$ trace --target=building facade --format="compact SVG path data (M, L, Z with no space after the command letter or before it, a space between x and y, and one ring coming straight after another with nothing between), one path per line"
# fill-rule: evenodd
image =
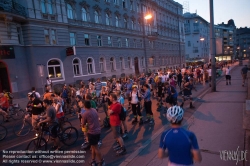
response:
M195 13L184 13L184 17L185 21L184 25L185 29L185 41L186 39L185 48L185 54L187 62L198 61L202 61L207 62L209 61L210 49L210 39L209 32L210 28L209 27L209 23L204 19Z
M217 61L233 60L235 58L236 52L236 44L235 46L236 39L235 41L236 35L236 27L233 20L232 19L228 21L228 24L224 24L224 22L221 24L215 25L214 29L215 29L216 47L216 57Z
M24 0L20 1L10 0L0 1L0 16L1 20L0 25L1 32L0 65L0 90L5 89L10 90L19 97L24 97L33 85L41 92L45 83L45 77L50 77L54 84L73 83L79 80L86 80L93 78L110 77L114 75L119 78L122 73L126 74L146 72L146 69L155 70L161 68L182 66L185 62L184 53L184 21L182 15L182 5L171 0L162 1L160 0L57 0ZM146 14L150 14L154 17L148 20L143 19Z
M237 59L242 58L250 57L250 28L244 27L246 28L237 28L236 31L236 57Z

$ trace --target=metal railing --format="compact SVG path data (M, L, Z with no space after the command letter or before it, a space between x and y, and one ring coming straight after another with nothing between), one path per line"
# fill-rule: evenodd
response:
M8 12L11 13L23 16L23 17L27 17L26 8L21 5L20 4L15 2L12 0L6 0L4 1L0 1L0 11Z

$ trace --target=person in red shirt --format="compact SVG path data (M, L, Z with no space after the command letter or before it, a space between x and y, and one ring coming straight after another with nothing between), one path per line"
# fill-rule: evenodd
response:
M5 111L7 112L8 108L9 108L9 104L8 99L5 95L4 97L4 93L0 93L0 108Z
M111 104L109 109L108 112L110 116L110 123L111 127L114 137L116 140L116 145L113 147L116 151L117 155L124 154L126 151L126 149L124 145L124 142L120 134L120 127L121 121L119 115L121 111L122 107L120 103L117 101L117 97L116 94L112 93L110 95L110 102L113 104Z

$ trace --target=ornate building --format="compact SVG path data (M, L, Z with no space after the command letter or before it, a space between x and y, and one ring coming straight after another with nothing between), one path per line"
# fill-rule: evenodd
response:
M118 78L123 73L128 74L146 72L147 69L155 70L161 68L182 66L185 62L184 55L184 20L182 14L182 5L172 0L31 0L24 0L20 1L10 0L0 1L0 26L1 30L0 65L0 90L7 89L13 92L18 96L23 98L33 85L42 91L44 85L46 76L50 77L54 84L73 83L79 80L86 80L93 78L109 77L115 74ZM144 18L147 14L151 14L152 18L145 20Z

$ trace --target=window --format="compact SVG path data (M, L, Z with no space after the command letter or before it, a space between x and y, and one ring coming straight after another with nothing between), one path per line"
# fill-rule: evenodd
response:
M134 39L133 42L133 47L136 48L136 39Z
M133 0L130 0L130 10L134 11L132 10L134 10L133 5Z
M124 70L124 61L123 57L120 57L120 64L121 70Z
M153 55L150 59L149 57L149 65L154 66L155 64L155 57Z
M131 24L131 29L134 30L134 21L132 19Z
M56 34L55 30L52 29L51 32L51 42L52 44L56 44Z
M75 33L72 33L71 31L70 36L70 42L71 46L77 45L76 44L76 40Z
M137 11L139 14L140 10L140 5L141 4L137 3Z
M121 40L121 38L117 38L117 41L118 47L122 47Z
M127 23L127 19L124 19L124 28L127 29L128 27Z
M88 21L88 14L85 8L82 8L82 21Z
M24 43L23 42L22 36L22 32L21 27L17 27L17 32L19 45L20 44Z
M89 34L84 34L85 41L85 45L88 46L90 45L89 36Z
M113 57L110 58L110 63L111 71L114 71L115 69L115 61Z
M102 73L106 71L106 70L105 66L106 67L105 63L105 59L104 58L100 58L100 63L99 61L100 69L101 74Z
M191 42L189 40L188 42L188 47L190 47L191 46Z
M140 42L140 48L143 48L143 44L141 39Z
M115 20L115 26L118 27L119 27L119 19L116 15Z
M119 0L114 0L114 4L117 5L119 5Z
M161 57L159 57L159 66L163 65L162 64Z
M88 74L93 74L94 72L94 62L92 58L88 58L87 61L87 70Z
M46 7L45 0L41 0L41 9L42 13L46 13Z
M69 4L67 4L67 16L69 19L73 19L73 9L71 5Z
M63 78L62 69L61 62L59 60L53 59L49 61L48 64L48 72L49 78L54 79L61 79Z
M48 13L51 14L53 14L53 9L52 0L47 0L48 9Z
M52 29L44 29L45 40L45 44L56 44L56 31Z
M128 68L132 68L131 65L131 59L132 58L128 57Z
M126 47L129 47L129 39L127 38L125 39L126 45Z
M95 23L100 23L99 20L99 14L96 10L94 13L95 17Z
M144 57L142 57L140 63L141 61L141 67L144 68Z
M110 25L111 21L110 23L110 18L109 14L106 14L106 25Z
M50 29L44 29L45 43L46 44L50 44L49 30Z
M141 31L141 25L139 21L138 24L138 31Z
M102 46L102 42L101 37L100 35L97 35L97 44L98 46Z
M126 0L122 0L122 7L125 8L126 8Z
M77 58L76 57L73 61L73 67L74 75L76 76L81 75L81 71L79 70L81 69L80 64L80 60Z
M112 37L110 36L108 36L108 46L112 46Z

